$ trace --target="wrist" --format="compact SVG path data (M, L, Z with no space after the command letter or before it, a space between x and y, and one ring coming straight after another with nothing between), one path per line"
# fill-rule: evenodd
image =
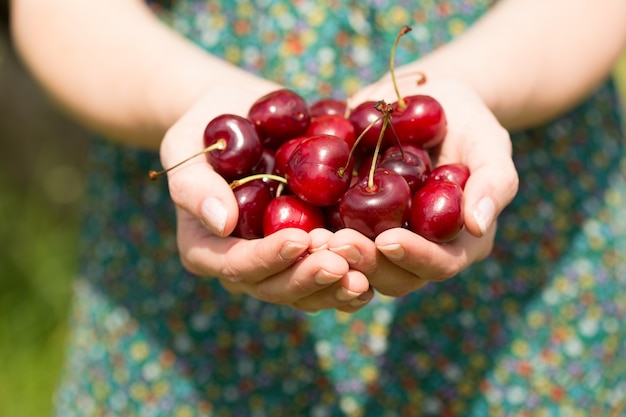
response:
M430 82L435 83L442 81L462 84L474 91L484 104L496 117L501 123L506 117L499 103L496 85L485 72L473 64L468 64L468 59L454 58L455 54L449 54L445 47L430 54L415 62L402 67L401 71L414 74L423 73L426 81L425 86Z

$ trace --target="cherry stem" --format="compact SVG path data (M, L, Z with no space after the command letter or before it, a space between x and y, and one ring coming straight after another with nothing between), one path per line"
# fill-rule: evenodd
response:
M403 160L405 157L405 155L403 147L399 137L393 126L391 122L391 114L393 111L393 106L387 103L382 100L376 102L374 107L383 114L382 118L383 117L387 116L387 124L382 126L382 130L383 134L386 128L390 128L393 135L396 143L400 150L402 158Z
M149 170L149 176L151 180L156 180L160 176L166 173L171 170L176 168L181 165L196 157L211 151L216 150L224 150L227 144L225 139L220 138L213 144L207 147L201 151L180 162L169 168L158 172L153 170Z
M255 174L233 181L229 184L231 189L234 189L249 182L256 180L262 180L266 179L270 180L274 180L283 184L287 184L287 180L280 176L272 174Z
M356 149L358 145L367 132L376 124L386 116L382 115L370 123L361 133L357 138L354 143L350 151L346 165L338 170L338 174L342 177L348 167Z
M393 44L390 59L390 72L395 92L397 96L398 100L398 106L400 110L404 110L407 106L405 100L401 96L398 87L395 74L395 59L396 51L400 38L411 31L412 29L410 26L404 25L399 32Z
M385 112L382 117L384 118L382 128L375 148L373 157L368 178L367 190L373 191L374 187L374 172L376 168L378 156L381 148L384 135L386 129L389 124L390 118L391 118L390 113Z
M416 83L416 85L420 86L425 84L427 80L426 74L420 71L418 71L417 76L418 74L419 78Z
M410 72L397 75L397 78L401 78L412 77L416 75L418 76L416 83L417 87L423 85L427 82L427 78L425 73L421 71L417 71L415 72ZM373 96L378 93L378 92L386 82L386 78L381 78L373 84L373 88L370 93L370 96ZM348 117L352 108L353 97L349 96L346 100L347 105L346 110L344 117Z
M394 128L392 123L388 123L388 127L390 128L395 140L396 144L400 150L401 151L402 159L406 158L405 157L405 155L403 147L399 137L397 133Z

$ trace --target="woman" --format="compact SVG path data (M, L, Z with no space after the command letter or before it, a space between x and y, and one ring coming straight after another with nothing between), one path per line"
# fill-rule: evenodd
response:
M66 371L58 395L58 415L472 415L561 415L589 410L592 415L618 415L624 402L623 328L624 262L618 254L626 242L622 177L623 144L615 93L607 77L626 41L625 3L615 0L600 6L581 1L428 2L258 2L162 1L147 6L140 1L21 1L11 3L15 44L36 77L69 112L109 140L94 139L71 338ZM465 232L451 245L435 245L399 228L387 231L372 241L349 229L338 232L286 230L261 240L244 241L227 238L238 217L231 189L202 159L169 173L168 184L146 183L146 173L159 159L166 168L200 150L203 125L221 113L245 114L255 99L284 85L310 100L331 95L357 103L370 99L394 100L387 59L396 33L404 23L413 27L412 35L401 42L397 57L399 88L406 95L423 92L442 102L450 123L438 162L463 161L473 172L465 189ZM426 73L427 83L418 87L413 74Z

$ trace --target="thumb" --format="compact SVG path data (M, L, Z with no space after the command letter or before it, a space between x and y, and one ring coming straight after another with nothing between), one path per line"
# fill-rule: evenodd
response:
M512 160L508 158L503 158L490 163L470 168L471 174L464 188L464 219L467 230L473 235L479 237L485 235L497 218L500 213L513 199L518 191L519 181L518 175Z
M177 129L173 128L166 135L161 146L161 158L165 169L172 167L182 161L187 161L167 172L169 191L173 202L180 208L188 212L217 236L228 236L235 227L238 219L238 206L231 188L224 178L216 172L209 163L204 154L197 154L202 148L202 133L180 135ZM197 155L188 160L192 155ZM196 137L200 139L188 139Z

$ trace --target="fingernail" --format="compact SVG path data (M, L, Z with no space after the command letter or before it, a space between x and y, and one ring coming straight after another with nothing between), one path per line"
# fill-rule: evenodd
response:
M354 299L360 295L361 294L345 289L343 286L336 291L336 298L340 301L349 301Z
M495 206L492 200L487 197L483 197L477 204L474 210L474 218L482 234L485 234L492 222L495 214Z
M283 246L280 251L280 257L287 261L291 261L298 258L303 253L306 248L306 245L294 242L286 242Z
M327 285L336 282L342 277L335 274L333 274L325 270L320 270L314 275L314 279L317 284L322 285Z
M313 247L309 248L309 253L313 253L324 250L328 249L327 243L323 243L323 244L317 247Z
M223 234L227 218L227 210L223 203L219 200L213 197L209 197L203 201L201 211L205 224L211 228L214 233L221 235Z
M361 306L370 302L373 297L373 292L369 291L366 292L360 295L349 303L352 307L357 307Z
M331 248L330 250L342 256L350 265L354 265L359 263L361 259L361 254L355 246L349 245L339 247L335 248Z
M384 246L379 246L378 248L387 258L398 261L404 259L406 256L406 252L404 248L399 244L392 244Z

